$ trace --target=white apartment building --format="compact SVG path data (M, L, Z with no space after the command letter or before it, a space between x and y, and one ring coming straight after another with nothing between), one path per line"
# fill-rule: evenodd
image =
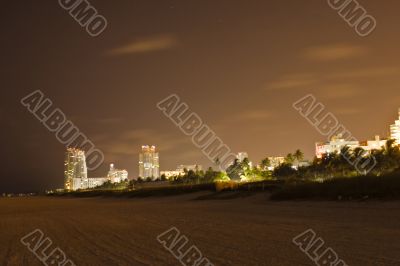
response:
M160 174L161 176L165 175L166 179L169 179L173 177L179 176L183 176L185 174L183 170L182 171L178 170L173 170L175 171L161 171Z
M322 158L323 154L334 153L340 153L342 149L346 146L353 150L359 147L367 151L377 150L382 149L382 147L386 145L387 140L381 138L377 135L374 140L358 141L350 140L350 141L343 139L340 135L332 137L331 142L321 143L316 143L316 154L317 158Z
M162 171L160 172L160 176L165 175L166 178L169 179L173 177L186 175L185 174L185 170L190 171L194 171L194 172L198 171L202 171L203 168L202 165L198 165L194 164L195 165L178 165L176 170L168 171Z
M115 168L114 165L115 164L110 164L110 169L107 176L109 182L110 181L112 183L120 183L120 182L128 180L128 174L127 170L120 170Z
M343 148L347 146L351 149L354 149L360 146L360 145L359 141L350 140L350 141L343 139L341 135L338 136L333 136L330 142L320 143L316 143L316 154L317 158L322 158L323 153L324 154L333 153L340 153L342 149Z
M73 178L72 181L72 185L70 190L75 191L80 189L85 190L83 189L88 189L95 188L95 187L103 185L104 183L108 181L108 179L106 178Z
M273 171L275 168L284 163L285 159L285 157L268 157L269 163L270 161L270 167L269 165L268 170Z

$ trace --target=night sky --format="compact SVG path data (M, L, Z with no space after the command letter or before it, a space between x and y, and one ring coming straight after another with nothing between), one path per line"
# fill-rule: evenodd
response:
M105 153L104 166L88 175L94 177L105 176L110 162L128 170L131 178L138 175L138 154L142 144L156 145L160 153L161 170L174 170L178 164L201 164L206 167L213 164L191 142L156 106L159 101L173 93L179 95L217 134L234 152L247 151L251 161L259 162L263 157L285 155L300 147L310 160L314 153L315 142L327 140L292 108L292 103L311 92L360 140L371 138L376 134L387 136L390 124L396 119L400 104L399 1L358 0L377 21L377 28L370 36L362 38L323 0L300 1L296 0L250 1L212 0L173 1L93 0L89 1L108 22L108 28L98 37L92 37L55 1L12 0L3 2L0 10L1 24L1 74L2 92L0 109L2 150L0 192L44 190L63 186L63 164L65 148L20 102L21 98L39 89Z

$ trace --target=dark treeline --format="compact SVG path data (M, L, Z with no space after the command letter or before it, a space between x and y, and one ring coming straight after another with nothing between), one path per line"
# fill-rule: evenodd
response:
M362 176L367 174L371 176L380 176L392 173L400 169L400 151L399 146L395 144L394 140L388 140L385 146L381 149L368 152L359 147L353 150L348 147L343 147L340 153L331 153L325 154L320 158L315 157L312 162L304 161L304 155L302 151L297 150L293 153L289 153L279 165L273 165L268 157L264 159L256 166L252 166L247 157L242 161L236 160L225 172L217 171L210 168L206 171L199 171L185 170L185 175L173 177L170 181L173 183L186 183L197 184L231 180L238 181L254 182L268 180L294 180L323 181L338 177L353 177ZM361 171L359 166L364 162L370 162L371 169L368 173L365 171Z
M247 157L242 161L236 160L224 171L215 170L211 167L205 171L201 170L189 170L185 169L182 175L167 178L163 176L156 180L151 178L143 179L139 177L137 180L115 184L108 182L97 188L102 189L118 190L131 189L141 184L152 182L167 182L171 184L187 184L192 185L207 184L224 181L256 182L269 180L288 181L312 181L321 182L340 177L359 177L367 174L370 176L383 176L400 170L400 151L399 146L395 144L394 140L389 140L382 149L367 152L361 148L357 148L353 150L347 147L342 148L341 152L324 154L321 158L314 157L313 161L305 161L303 152L297 149L294 153L290 153L278 164L269 160L268 156L257 165L252 165ZM360 171L356 166L361 164L365 161L374 162L374 166L371 171L367 172ZM217 158L216 165L220 161Z

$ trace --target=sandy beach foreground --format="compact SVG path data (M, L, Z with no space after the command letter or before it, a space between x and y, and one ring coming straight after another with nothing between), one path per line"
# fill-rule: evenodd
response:
M20 238L38 228L77 265L182 265L157 240L157 236L174 226L215 265L316 265L291 242L294 237L311 228L324 240L327 247L332 247L348 265L372 266L383 265L400 265L400 202L272 202L267 200L266 195L260 194L246 198L223 200L194 200L199 194L180 196L136 199L98 198L58 198L44 197L0 199L0 265L43 265L36 256L20 243Z

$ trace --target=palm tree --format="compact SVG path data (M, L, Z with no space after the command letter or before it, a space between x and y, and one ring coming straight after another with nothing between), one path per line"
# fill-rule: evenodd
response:
M322 156L320 165L321 167L321 172L325 175L323 176L331 178L333 177L337 167L337 165L341 157L339 157L337 152L335 153L327 153Z
M294 159L297 160L298 163L304 159L304 153L299 149L297 149L293 155Z
M260 166L261 164L261 166L264 171L267 170L271 163L268 157L266 157L266 158L262 160Z
M354 171L354 168L353 163L356 161L352 158L357 155L356 159L361 157L357 157L365 153L365 150L360 147L358 147L352 152L349 146L346 146L341 149L340 154L341 155L338 159L338 169L336 170L340 171L342 176L346 176L346 172L349 171Z
M290 164L294 164L292 163L296 160L295 159L292 153L289 153L285 158L285 163Z
M355 148L353 152L353 156L357 159L363 157L365 157L366 153L366 152L362 147L359 147Z
M300 163L304 158L304 153L299 149L297 149L293 155L294 160L297 162L297 167L299 167Z
M385 147L384 148L383 155L384 155L382 159L384 160L382 162L383 166L383 170L387 172L390 172L394 170L399 167L400 163L400 152L398 144L397 146L394 139L389 139L386 143Z
M250 162L248 158L244 158L242 162L241 163L243 168L249 168L250 166Z
M352 154L350 154L350 159L351 161L349 163L354 166L355 169L360 173L359 171L363 170L363 175L366 175L366 169L362 169L357 166L362 165L363 165L364 162L368 162L366 161L369 160L369 153L361 147L358 147L353 150Z
M239 180L242 172L243 172L242 167L242 163L238 161L240 160L236 158L234 161L234 163L227 168L226 171L228 175L231 180Z

